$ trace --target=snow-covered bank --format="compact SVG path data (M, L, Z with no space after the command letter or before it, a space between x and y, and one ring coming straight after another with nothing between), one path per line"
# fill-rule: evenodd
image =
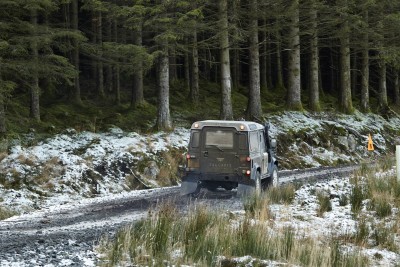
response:
M116 201L142 194L147 191L133 191L132 179L138 179L152 187L159 187L163 185L161 167L171 163L165 159L168 155L162 153L174 150L184 154L189 137L189 129L178 128L169 133L144 134L130 133L115 128L106 133L77 132L72 129L31 146L13 145L0 161L0 206L14 211L22 215L11 217L0 224L2 230L21 221L30 221L53 214L62 214L63 210L77 208L112 200ZM296 169L307 167L329 166L344 163L361 162L393 152L394 146L398 141L400 130L400 118L393 118L388 120L376 115L364 115L360 113L351 116L345 115L322 114L316 115L305 113L287 112L282 114L269 116L268 119L271 124L271 134L278 139L278 154L282 169ZM352 186L348 179L336 179L327 183L305 184L296 191L295 201L290 205L271 205L271 210L275 215L274 224L276 228L287 226L293 227L299 234L317 238L328 235L352 234L356 231L358 222L352 215L350 204L340 206L338 196L351 194ZM26 266L45 265L49 266L96 265L98 258L93 244L84 243L77 246L74 232L78 229L90 227L89 223L73 225L58 229L67 232L71 232L71 238L64 240L62 244L53 244L50 249L41 244L31 244L19 256L12 252L2 255L0 265L5 266ZM400 260L398 251L394 252L378 246L360 248L371 260L372 265L383 266L395 266ZM332 195L332 210L318 217L316 210L318 206L317 191L322 191ZM118 225L123 221L129 221L129 216L122 216L106 220L100 220L93 224L94 227ZM232 207L240 207L232 211L242 214L240 199L233 198L225 201ZM375 152L367 151L367 138L370 133L375 145ZM398 215L397 209L393 207L393 215L384 219L390 223L395 222ZM70 254L58 253L60 249ZM33 249L37 249L36 254L32 254ZM40 234L48 233L43 230Z
M0 162L0 206L19 213L26 212L48 206L71 202L84 198L117 193L140 187L141 183L145 183L147 187L156 187L176 184L167 177L170 173L163 173L160 168L167 168L171 161L176 162L183 159L167 157L164 153L175 149L180 156L185 152L189 136L189 129L179 128L170 133L140 134L133 132L125 132L117 128L112 128L106 133L77 132L71 129L31 146L13 145ZM315 115L308 113L287 112L277 115L272 115L267 118L271 125L271 135L278 139L278 158L280 162L280 169L294 169L361 162L392 152L395 144L399 142L400 118L392 118L388 120L373 114L364 115L358 112L353 115L345 115L322 113ZM370 133L373 137L375 152L367 151L367 138Z
M55 205L77 201L84 198L118 193L131 190L129 182L137 176L142 181L146 181L155 187L159 187L157 180L162 152L167 151L172 148L184 151L187 145L189 135L187 129L179 128L170 133L161 133L146 135L140 135L136 133L126 133L119 129L112 129L107 133L93 133L87 132L77 133L72 129L30 147L15 146L10 149L10 153L0 162L0 206L6 207L20 213ZM150 166L142 166L146 162ZM151 168L152 164L156 165Z

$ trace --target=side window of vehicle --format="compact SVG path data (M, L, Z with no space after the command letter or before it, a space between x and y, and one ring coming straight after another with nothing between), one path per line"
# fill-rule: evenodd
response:
M260 151L263 152L265 151L265 145L263 133L261 130L258 134L259 134L259 138L260 142L259 140Z
M192 132L191 141L190 147L191 146L193 148L198 148L199 146L200 132Z
M250 132L250 148L249 146L250 152L257 152L259 151L259 147L258 134L257 132Z

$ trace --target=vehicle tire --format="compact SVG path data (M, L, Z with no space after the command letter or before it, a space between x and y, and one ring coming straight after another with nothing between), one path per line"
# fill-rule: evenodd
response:
M258 171L257 171L255 179L255 184L254 189L255 187L255 193L256 195L260 195L262 190L261 179L261 173Z
M271 175L268 180L268 186L271 187L277 187L279 183L278 170L277 166L275 165L274 165L272 170Z
M211 182L207 182L209 183L204 183L203 186L204 187L209 191L212 192L216 192L218 189L218 184Z
M194 198L198 198L200 195L201 190L201 186L199 185L198 185L195 191L191 193L190 192L190 197Z

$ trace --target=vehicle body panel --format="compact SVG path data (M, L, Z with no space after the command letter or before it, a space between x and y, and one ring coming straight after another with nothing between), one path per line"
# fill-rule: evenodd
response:
M269 170L276 160L271 157L271 153L267 151L265 128L263 125L254 122L242 121L231 121L207 120L193 123L191 129L191 133L187 156L187 165L185 169L185 174L182 178L181 194L187 194L197 186L202 186L210 189L214 189L220 187L230 190L237 187L240 184L253 186L257 172L261 175L261 180L270 176Z

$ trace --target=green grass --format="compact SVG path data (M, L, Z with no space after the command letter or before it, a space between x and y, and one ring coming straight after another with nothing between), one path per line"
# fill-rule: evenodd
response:
M328 212L332 210L332 204L329 195L327 195L321 192L320 192L318 193L317 194L317 198L319 206L317 210L317 215L321 217L322 217L325 212Z
M322 243L308 238L297 237L294 229L286 227L278 231L271 231L268 225L259 220L254 220L253 215L248 214L243 218L233 216L221 211L215 210L202 206L191 206L186 216L179 215L175 209L168 204L164 204L157 212L151 213L149 217L119 231L114 239L103 238L98 251L104 255L99 265L104 266L129 265L141 266L148 265L158 266L165 265L222 266L222 260L228 266L232 266L233 262L232 258L250 255L257 261L269 259L302 266L367 266L368 262L360 253L343 254L330 240Z
M3 220L13 216L17 214L16 213L0 205L0 220Z
M286 185L275 187L271 187L267 189L266 195L269 199L271 203L282 204L288 204L292 203L295 197L295 185L291 184L284 184Z

